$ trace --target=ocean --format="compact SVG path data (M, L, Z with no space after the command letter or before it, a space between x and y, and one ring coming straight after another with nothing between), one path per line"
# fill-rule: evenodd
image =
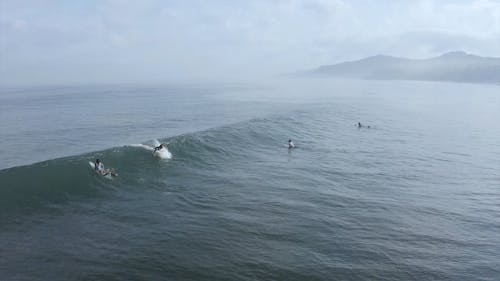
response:
M259 83L10 87L2 87L0 93L0 280L424 280L500 280L500 87L496 85L401 81L372 81L305 79L278 79ZM133 144L153 145L155 139L166 143L172 159L155 159L149 151ZM87 164L97 158L120 175L111 180L98 176ZM288 150L287 139L292 139L297 147Z

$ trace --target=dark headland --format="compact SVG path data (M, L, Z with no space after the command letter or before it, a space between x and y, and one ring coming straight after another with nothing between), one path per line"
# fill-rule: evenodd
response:
M320 76L365 79L388 80L410 80L433 81L443 81L477 83L500 83L500 58L492 57L484 57L468 54L464 52L450 52L439 56L427 59L412 59L381 55L374 56L354 61L344 62L331 65L324 65L315 69L294 74L293 76Z

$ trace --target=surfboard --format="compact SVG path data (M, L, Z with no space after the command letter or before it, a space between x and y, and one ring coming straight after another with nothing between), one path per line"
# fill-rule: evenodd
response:
M96 171L95 170L95 163L90 161L89 160L89 164L92 170L96 172L98 174L107 179L112 179L117 176L119 175L115 173L108 169L105 169L108 171L104 174L102 174Z

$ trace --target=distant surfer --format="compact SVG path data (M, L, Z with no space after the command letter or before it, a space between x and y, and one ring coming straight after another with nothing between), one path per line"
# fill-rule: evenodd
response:
M370 126L365 126L363 125L359 122L358 121L357 127L360 128L367 127L365 128L370 128Z
M288 141L288 148L290 149L295 148L295 146L292 140L290 138Z
M94 167L95 171L103 176L110 174L113 176L117 176L117 174L112 172L110 169L105 169L103 163L99 160L101 159L96 159L94 163Z

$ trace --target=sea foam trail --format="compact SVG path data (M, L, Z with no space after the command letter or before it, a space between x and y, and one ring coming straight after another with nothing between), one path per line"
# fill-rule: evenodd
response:
M154 139L153 141L154 147L143 144L132 144L128 146L142 148L152 153L153 156L159 159L169 159L173 158L171 153L168 149L166 144L164 144L164 146L161 150L155 151L155 147L157 147L161 144L158 140Z

